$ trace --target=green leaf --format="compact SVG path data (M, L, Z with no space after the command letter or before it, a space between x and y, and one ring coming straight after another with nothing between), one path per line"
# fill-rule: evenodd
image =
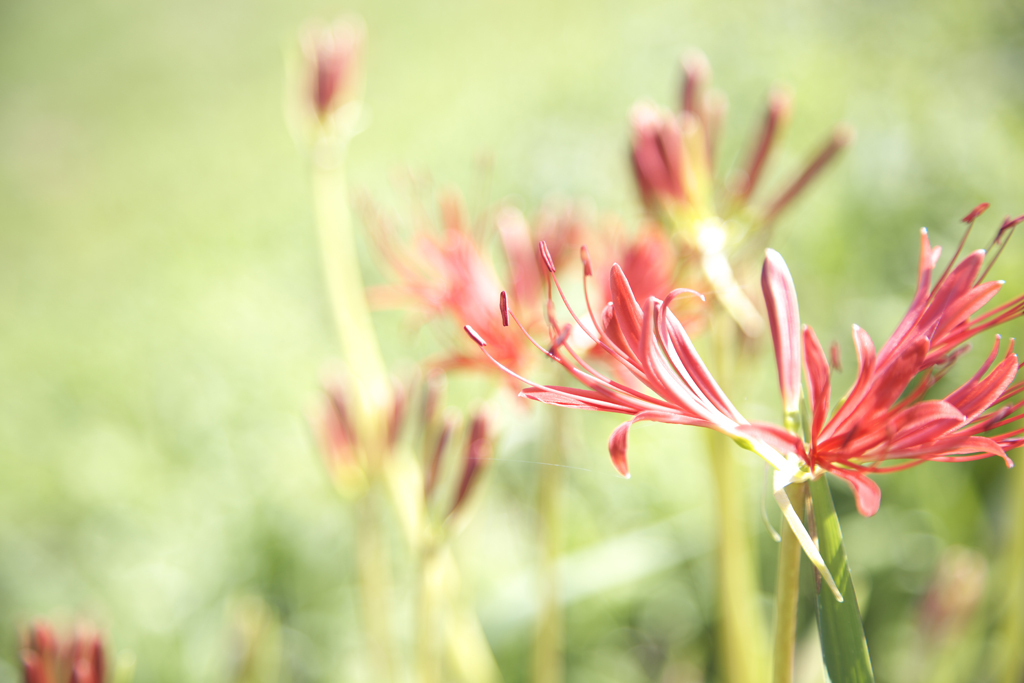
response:
M819 549L843 596L844 602L838 603L829 588L818 582L817 599L818 625L823 657L828 676L832 683L873 683L874 677L841 532L827 479L823 476L811 482L810 487Z

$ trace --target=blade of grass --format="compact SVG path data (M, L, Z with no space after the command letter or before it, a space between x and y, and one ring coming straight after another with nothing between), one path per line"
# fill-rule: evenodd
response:
M819 549L844 598L842 603L837 602L831 591L819 581L817 590L818 624L823 657L830 681L834 683L873 683L874 677L841 532L827 479L823 476L811 482L810 488Z

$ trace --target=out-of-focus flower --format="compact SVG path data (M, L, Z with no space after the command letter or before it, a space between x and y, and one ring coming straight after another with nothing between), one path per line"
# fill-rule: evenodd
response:
M802 171L770 199L758 203L754 198L780 133L789 117L792 99L778 89L770 93L762 126L746 154L746 164L730 173L730 182L720 181L715 174L715 152L727 107L724 95L707 91L711 70L706 58L698 52L684 58L680 111L670 112L647 102L634 105L630 117L632 131L631 160L636 182L645 205L656 214L666 213L671 226L685 234L713 215L725 221L737 219L744 224L734 228L745 230L762 227L774 221L841 150L852 141L852 130L840 125Z
M895 471L928 461L967 461L996 455L1013 466L1005 451L1020 446L1024 429L1016 426L1022 416L1023 400L1006 404L1024 391L1024 382L1012 383L1020 367L1011 342L1002 359L997 362L1001 343L998 334L990 355L971 379L941 399L924 399L927 392L965 349L964 344L980 333L1024 314L1024 295L988 311L981 311L1002 287L1002 281L986 281L986 251L978 250L958 261L964 241L934 285L931 280L942 248L931 248L926 230L922 229L917 292L906 315L879 352L866 331L854 325L853 335L859 361L855 384L829 417L831 384L828 360L812 328L804 326L801 336L811 418L809 447L794 435L789 452L798 455L812 474L829 471L851 483L860 513L871 516L879 509L880 491L866 474ZM794 322L799 320L795 293L783 259L771 253L765 263L766 282L775 282L786 293L772 295L775 303L768 311L781 321L775 347L784 397L799 366L793 353L802 346ZM993 243L1000 251L1021 218L1005 221ZM965 219L971 224L980 212L975 211Z
M756 201L756 193L780 131L790 112L790 97L778 91L771 93L763 124L747 156L746 166L733 172L728 183L716 176L715 153L726 110L725 98L717 93L706 93L711 71L705 56L696 53L683 60L684 78L679 112L671 112L648 103L635 104L630 116L632 129L631 160L637 186L646 208L686 250L698 253L700 266L720 303L748 336L758 336L763 328L762 318L747 296L734 272L738 264L730 263L738 246L756 239L763 241L775 220L853 137L850 129L841 125L799 175L769 200Z
M940 644L947 637L960 633L966 628L971 617L984 597L988 568L985 557L976 551L965 547L953 546L946 549L941 556L935 577L922 602L919 615L921 629L933 644Z
M368 475L375 468L380 467L386 454L394 445L404 414L406 399L404 388L396 382L392 383L390 406L386 421L386 439L384 444L369 446L361 436L353 417L353 403L356 399L348 378L340 375L331 378L324 383L325 400L314 423L327 469L339 491L348 496L357 496L365 490ZM382 445L385 452L379 452Z
M485 411L479 409L473 416L463 439L463 457L456 476L457 482L441 480L449 469L444 465L458 442L459 415L444 409L444 374L436 370L422 382L393 382L392 408L387 424L387 440L383 452L369 453L360 444L350 418L350 392L344 379L333 379L325 388L325 399L317 424L326 466L338 490L348 497L363 494L371 469L386 468L402 452L413 451L422 486L414 495L423 497L412 508L440 516L441 521L462 506L478 480L482 465L489 459L492 439ZM410 409L410 398L414 398L419 410Z
M30 626L21 644L21 661L25 683L103 683L105 675L105 657L102 639L95 630L87 626L78 626L70 638L62 642L50 624L39 620Z
M471 225L461 198L456 193L447 193L440 199L440 230L427 220L408 236L400 234L394 223L369 207L365 212L372 226L371 233L398 283L376 291L376 300L385 305L410 306L434 317L448 318L456 324L452 331L469 324L493 338L493 354L509 367L521 369L533 359L528 345L519 334L506 334L494 312L494 303L502 290L499 271L505 271L511 285L507 295L518 305L537 311L544 292L543 266L532 247L535 237L543 236L556 245L554 258L560 262L570 253L581 231L581 220L575 212L562 210L543 212L532 228L518 210L509 207L499 210L494 220L500 240L505 263L496 266L478 233ZM451 345L454 350L441 361L441 367L491 371L493 367L458 341ZM526 320L528 326L543 328L543 318Z
M319 118L324 119L349 102L358 97L361 75L361 63L365 26L359 18L347 17L338 20L327 26L318 26L307 29L302 36L301 45L306 64L308 101L312 109Z

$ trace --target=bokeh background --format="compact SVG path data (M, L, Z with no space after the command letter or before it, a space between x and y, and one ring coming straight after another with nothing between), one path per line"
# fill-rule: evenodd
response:
M840 119L857 128L857 142L780 223L774 244L788 260L800 293L802 313L826 344L837 338L852 366L849 325L856 321L881 341L905 309L916 281L917 227L928 225L936 242L952 248L960 234L959 218L981 200L994 204L974 242L981 247L1006 214L1024 212L1024 9L1016 2L743 0L616 3L478 0L333 2L42 0L0 3L0 682L17 681L16 630L37 614L68 624L80 616L100 623L121 658L135 657L139 683L231 680L233 617L257 599L280 617L284 681L359 681L351 516L327 482L307 423L324 367L337 355L319 265L306 168L284 125L284 56L304 20L358 11L369 26L366 99L372 118L348 156L351 183L386 202L397 200L392 177L410 167L461 189L472 207L510 200L530 211L552 199L577 199L632 226L641 217L627 163L628 107L639 98L674 104L683 49L703 48L732 105L721 158L730 161L753 134L768 87L784 83L796 94L795 115L767 184L779 186ZM568 456L564 535L569 681L698 681L710 670L714 578L710 485L701 436L662 426L641 426L631 441L632 481L615 477L603 446L614 417L572 416L577 446ZM882 512L860 520L845 489L835 488L879 681L925 680L929 644L920 605L953 547L986 577L984 599L963 630L950 680L986 681L991 617L1000 609L1000 568L1012 526L1006 512L1016 472L986 461L961 465L928 465L884 478ZM537 410L504 413L517 430L499 444L472 521L457 543L466 582L508 682L528 680L531 637L534 495L538 471L529 436L538 426ZM438 350L440 337L388 312L377 317L388 358L397 368ZM751 418L773 419L778 411L770 354L762 354L737 401ZM1011 243L995 271L1015 293L1024 290L1024 243ZM802 680L820 680L811 605L804 604ZM763 530L758 537L766 616L770 610L775 548ZM752 461L742 485L757 529L760 468ZM466 406L478 401L479 385L455 383L454 396ZM968 376L978 354L963 359L951 379Z

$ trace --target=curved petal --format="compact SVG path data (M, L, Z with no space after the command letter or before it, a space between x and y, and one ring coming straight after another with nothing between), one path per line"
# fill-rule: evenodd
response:
M800 396L800 368L801 364L800 319L796 292L791 275L782 256L774 249L767 249L762 271L761 284L767 310L775 353L784 410L786 414L798 413Z
M804 326L803 334L804 340L803 349L805 367L810 395L809 400L812 417L811 442L816 444L828 414L830 399L830 372L827 358L813 329L808 326Z
M803 441L798 437L790 433L780 426L768 423L756 423L740 424L734 429L743 435L763 442L783 455L796 455L806 461L807 456Z
M862 473L847 470L835 469L834 473L847 481L851 487L854 495L858 511L862 516L869 517L877 513L880 506L881 492L877 484Z
M628 436L630 426L639 421L651 421L708 426L700 421L691 421L676 415L651 411L644 411L636 415L630 420L619 425L611 434L608 441L608 449L613 465L625 479L630 477L627 460Z

